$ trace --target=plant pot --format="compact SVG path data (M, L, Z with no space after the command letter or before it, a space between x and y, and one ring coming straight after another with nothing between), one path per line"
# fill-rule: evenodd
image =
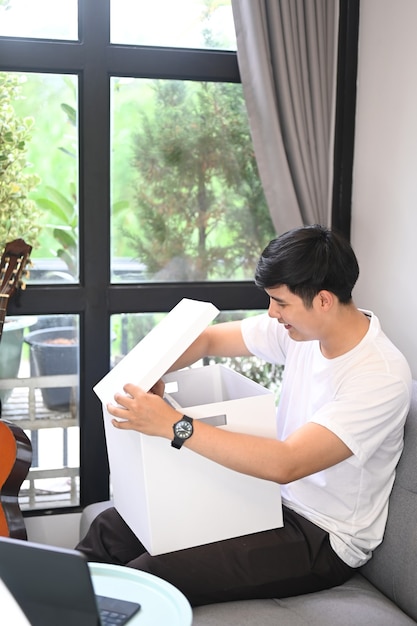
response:
M52 314L50 315L43 315L38 317L36 322L32 328L32 332L37 330L44 329L52 329L64 327L71 327L76 326L77 322L77 316L70 314Z
M30 345L30 357L31 375L36 377L41 376L76 374L79 370L79 345L77 328L73 326L46 328L33 331L26 336L25 341ZM69 411L71 400L71 387L43 388L41 390L44 405L51 410L60 411Z
M37 318L33 316L22 316L20 317L6 317L3 328L0 346L0 379L15 378L18 376L21 360L23 341L23 337L25 328L31 327L37 322ZM5 403L13 391L11 388L6 390L0 390L0 399L2 403Z

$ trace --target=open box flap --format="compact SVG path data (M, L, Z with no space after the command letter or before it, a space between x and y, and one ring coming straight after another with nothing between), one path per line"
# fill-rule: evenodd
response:
M123 386L129 382L136 384L145 391L149 391L152 387L211 322L215 319L219 311L213 304L184 298L172 309L162 321L158 324L100 381L94 386L93 390L104 404L114 401L114 393L123 391Z

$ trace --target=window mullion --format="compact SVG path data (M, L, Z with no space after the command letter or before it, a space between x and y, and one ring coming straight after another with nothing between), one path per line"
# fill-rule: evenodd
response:
M110 335L106 296L109 283L110 271L110 108L109 79L106 64L106 49L109 39L109 0L87 0L81 5L80 20L80 33L88 60L80 77L79 111L80 179L80 277L85 289L85 309L81 336L83 349L80 358L80 377L82 387L80 397L80 458L80 503L84 506L94 501L105 499L108 495L107 459L101 413L101 406L91 388L108 371L110 362Z

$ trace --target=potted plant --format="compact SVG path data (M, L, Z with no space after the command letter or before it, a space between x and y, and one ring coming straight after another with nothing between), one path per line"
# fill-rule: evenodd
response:
M40 212L29 196L30 192L35 189L39 181L38 177L28 171L29 165L26 159L27 143L30 139L33 120L29 118L19 118L14 110L13 102L20 94L20 79L17 74L0 72L0 252L4 250L7 243L15 239L24 237L27 243L35 248L40 232ZM25 318L6 318L3 328L3 339L0 345L0 378L13 378L17 376L20 365L23 331L25 324ZM26 318L27 326L32 324L37 320L32 317ZM3 400L8 394L2 392L0 396Z
M24 339L30 346L30 367L32 376L46 376L70 374L76 374L79 370L78 330L74 320L70 320L71 326L60 326L58 319L62 317L62 321L70 318L66 316L56 316L49 320L47 316L46 321L50 321L53 325L31 331ZM55 411L68 411L73 400L71 387L58 387L54 388L41 388L42 398L46 407Z

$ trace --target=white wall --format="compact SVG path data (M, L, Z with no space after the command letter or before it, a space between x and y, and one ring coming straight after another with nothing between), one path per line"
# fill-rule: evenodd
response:
M417 36L417 0L361 0L357 106L353 195L352 242L361 267L361 274L354 295L357 306L371 309L378 315L386 333L408 358L414 377L417 378Z

